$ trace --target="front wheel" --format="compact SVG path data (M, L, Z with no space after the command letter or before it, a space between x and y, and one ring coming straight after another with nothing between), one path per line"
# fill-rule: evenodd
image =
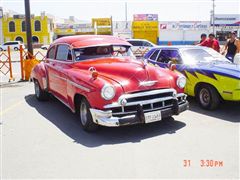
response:
M36 98L40 101L44 101L48 100L48 93L46 91L42 90L40 86L38 81L36 80L34 80L34 86L35 94Z
M214 87L208 85L204 85L200 87L197 92L197 97L198 101L202 108L209 110L213 110L215 109L219 106L220 102L220 97L217 91Z
M82 126L85 131L92 132L97 130L98 129L98 125L93 122L92 116L90 112L90 106L88 102L85 98L83 98L80 103L79 109L80 121Z

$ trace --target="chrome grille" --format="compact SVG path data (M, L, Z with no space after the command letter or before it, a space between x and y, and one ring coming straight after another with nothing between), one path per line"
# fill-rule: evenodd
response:
M107 110L112 110L112 112L113 116L117 116L120 117L124 115L128 115L135 114L137 111L139 105L142 105L143 111L146 112L157 110L159 110L172 107L173 105L173 99L177 96L179 104L183 103L186 99L186 95L182 93L176 95L176 91L173 89L161 89L159 90L154 90L142 92L139 92L131 94L125 94L119 97L119 103L122 99L126 99L127 101L126 105L122 106L117 102L105 106L103 107Z

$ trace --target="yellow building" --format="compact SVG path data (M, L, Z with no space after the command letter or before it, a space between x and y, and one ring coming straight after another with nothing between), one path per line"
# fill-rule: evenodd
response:
M9 41L21 41L26 44L27 42L26 35L26 31L25 16L23 15L13 15L13 17L9 17L5 14L2 19L3 31L4 42ZM43 13L42 12L41 16L32 16L31 18L32 38L32 42L36 44L50 44L52 41L52 36L53 24L52 19L50 19Z

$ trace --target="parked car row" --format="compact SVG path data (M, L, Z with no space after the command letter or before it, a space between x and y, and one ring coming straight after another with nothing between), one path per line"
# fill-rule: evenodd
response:
M132 51L133 40L126 40L111 36L89 35L80 36L72 36L60 38L50 45L48 49L45 61L37 65L33 70L31 75L35 88L35 95L38 100L47 100L50 93L62 102L74 112L78 114L82 127L87 131L93 131L97 129L99 125L104 126L121 126L142 123L149 123L165 119L173 115L177 115L188 109L187 95L196 96L201 106L206 109L215 109L222 100L240 101L240 67L227 60L220 54L208 48L203 47L185 46L157 46L151 45L151 48L145 56L145 60L136 59Z
M5 44L0 45L0 51L6 51L8 47L9 46L11 50L19 51L18 50L20 49L20 45L22 45L23 49L25 49L25 47L23 43L19 41L9 41L7 42L3 43Z

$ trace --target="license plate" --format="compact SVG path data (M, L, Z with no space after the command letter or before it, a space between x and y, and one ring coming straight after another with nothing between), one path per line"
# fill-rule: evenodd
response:
M149 123L157 121L160 121L161 119L161 111L154 111L152 112L144 113L145 119L145 123Z

